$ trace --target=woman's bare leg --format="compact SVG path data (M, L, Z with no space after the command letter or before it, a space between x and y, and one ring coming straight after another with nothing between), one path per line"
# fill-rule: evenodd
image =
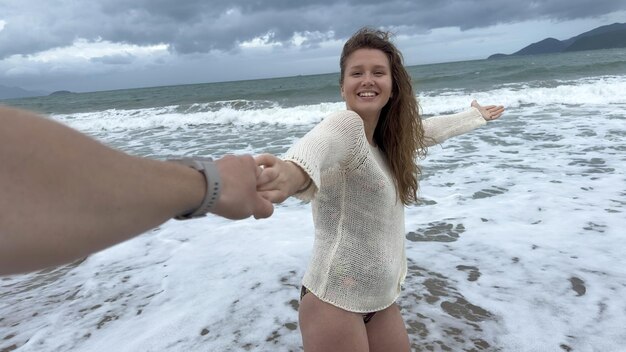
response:
M394 304L384 310L377 312L369 322L365 324L369 347L370 352L410 352L410 345L407 330L399 309L397 305Z
M361 314L349 312L319 300L316 296L309 292L303 298L300 304L299 313L300 329L302 334L304 349L305 352L368 352L368 338L362 316Z

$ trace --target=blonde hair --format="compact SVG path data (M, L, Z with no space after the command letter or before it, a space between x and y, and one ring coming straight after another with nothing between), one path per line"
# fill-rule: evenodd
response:
M403 204L407 205L417 201L418 179L421 172L416 159L425 157L427 149L424 140L424 132L419 111L419 107L411 82L411 78L403 64L403 58L400 52L390 40L391 33L369 28L362 28L353 35L344 45L340 60L341 75L339 84L343 86L347 58L355 51L363 48L380 50L388 57L392 76L392 96L387 104L382 109L374 134L374 140L386 157L396 185L398 195Z

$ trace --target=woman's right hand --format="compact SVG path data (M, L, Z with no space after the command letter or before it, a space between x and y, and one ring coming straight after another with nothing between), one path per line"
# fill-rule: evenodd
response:
M281 203L290 196L296 193L303 188L309 181L309 176L298 166L291 162L283 160L271 154L262 154L255 157L257 165L264 169L257 178L257 190L262 197L274 203Z

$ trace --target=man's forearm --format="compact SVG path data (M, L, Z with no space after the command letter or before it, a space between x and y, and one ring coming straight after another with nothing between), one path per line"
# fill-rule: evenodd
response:
M67 262L124 240L158 225L172 217L192 210L200 204L206 188L202 175L196 171L181 165L131 156L107 147L69 128L26 111L0 107L0 274L19 271Z

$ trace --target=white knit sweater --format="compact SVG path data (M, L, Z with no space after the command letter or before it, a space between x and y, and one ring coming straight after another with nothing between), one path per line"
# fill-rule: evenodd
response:
M311 260L302 283L321 300L346 310L359 313L379 311L389 306L398 298L406 273L404 207L398 198L392 176L381 152L367 142L362 119L353 111L340 111L327 117L289 149L284 159L297 163L311 178L314 184L305 192L297 196L302 200L311 200L315 232L314 246ZM486 123L479 111L473 108L458 114L434 117L422 121L429 145L440 143L449 138L469 131Z

